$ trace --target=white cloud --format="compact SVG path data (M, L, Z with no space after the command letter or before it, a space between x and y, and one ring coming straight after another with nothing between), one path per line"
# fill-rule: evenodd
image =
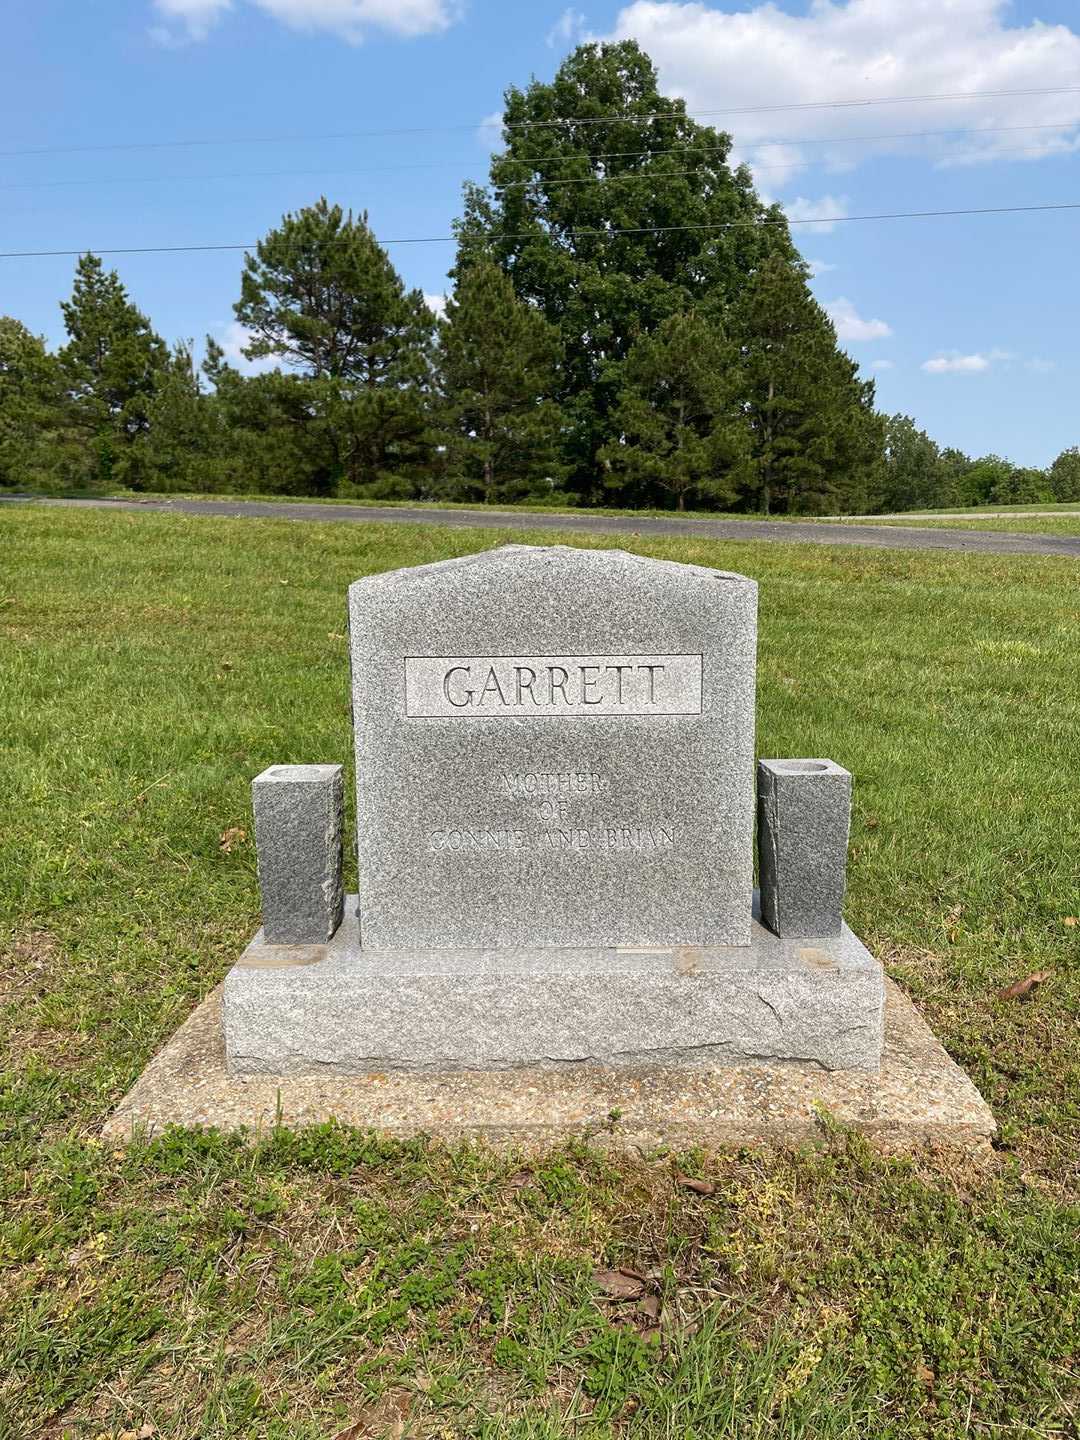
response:
M259 7L294 29L329 31L353 43L359 42L367 29L379 29L407 38L444 31L458 18L458 7L454 0L253 0Z
M549 48L561 50L568 50L583 42L587 33L587 23L585 14L568 6L546 35L546 42Z
M503 144L503 110L492 111L480 121L476 134L477 139L484 148L490 151L494 151L501 148Z
M895 368L895 362L888 359L876 359L871 362L871 368L880 371L890 370Z
M746 163L757 180L760 175L765 177L764 188L781 188L795 173L804 168L801 151L793 145L782 143L753 146L743 151L737 142L732 149L730 159L731 166Z
M825 303L823 307L835 326L839 340L851 342L863 342L887 338L893 334L890 325L878 318L864 319L859 315L853 302L844 296Z
M1052 372L1056 367L1056 363L1052 360L1045 359L1040 357L1031 357L1025 363L1025 368L1034 373L1039 374L1046 374Z
M815 200L801 196L781 202L789 219L797 223L800 230L816 233L830 233L834 228L834 221L843 218L849 213L848 200L846 196L837 197L830 194Z
M278 367L279 361L277 357L268 356L250 361L243 353L244 348L251 343L252 333L237 320L227 322L218 322L214 327L214 337L221 346L227 361L242 372L252 374L267 371Z
M990 357L981 353L963 354L954 351L925 360L921 366L922 370L931 374L960 373L981 373L989 369L992 362Z
M805 262L809 269L811 274L811 278L816 278L820 275L833 271L839 268L837 264L820 259L810 258L805 258Z
M961 103L947 100L858 108L809 108L837 100L1073 87L1080 69L1080 35L1063 24L1009 23L1016 9L1004 0L813 0L800 15L770 0L745 9L686 0L632 0L616 16L612 37L637 39L656 62L664 90L684 98L692 112L724 112L699 117L734 134L740 156L766 166L762 144L782 144L789 173L808 162L839 169L884 154L922 154L938 163L1025 159L1065 152L1080 146L1080 93L996 95ZM879 133L990 128L994 133L844 144L843 137ZM734 112L771 103L779 108L740 114ZM1046 127L1008 132L1005 126Z
M351 43L359 43L370 29L380 30L406 38L441 32L455 22L460 12L458 0L247 0L286 26L297 30L329 32ZM233 0L154 0L155 9L167 19L183 27L182 32L188 39L199 40L205 38L210 29L233 5ZM154 27L151 34L160 41L175 43L176 33L162 27Z
M154 0L155 8L165 20L179 26L179 30L170 29L168 25L155 26L151 28L151 37L158 43L169 47L187 40L197 41L205 39L210 30L232 6L232 0Z
M443 293L429 293L425 292L423 297L425 303L432 312L440 319L444 318L447 300L447 296Z

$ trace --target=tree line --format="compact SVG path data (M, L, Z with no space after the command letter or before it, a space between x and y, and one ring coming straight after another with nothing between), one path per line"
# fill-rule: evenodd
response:
M950 505L1080 499L1080 454L1068 450L1044 473L939 447L906 416L885 417L813 294L781 209L760 200L747 167L730 165L731 136L690 120L682 102L661 96L652 62L634 42L583 45L550 81L506 92L502 150L492 158L488 185L466 185L446 313L437 318L419 290L408 290L366 220L324 199L284 218L245 258L235 314L248 337L245 356L275 362L265 373L241 373L211 336L200 366L189 342L169 348L99 256L80 257L70 299L61 305L68 340L55 353L14 318L0 316L0 485L25 489L116 487L145 490L716 509L770 513L859 513Z

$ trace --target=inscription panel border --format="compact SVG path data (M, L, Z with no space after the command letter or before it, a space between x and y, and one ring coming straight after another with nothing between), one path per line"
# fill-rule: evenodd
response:
M691 718L706 714L704 697L705 657L703 652L668 652L648 652L652 659L696 660L698 664L698 685L697 708L693 710L636 710L616 711L547 710L540 712L515 709L479 711L469 707L439 714L421 714L409 710L409 662L414 661L456 661L460 660L509 661L526 659L521 653L449 656L425 654L402 656L402 685L403 715L405 719L443 721L449 719L482 720L502 719L559 720L584 720ZM616 657L589 655L533 655L527 658L540 661L591 661Z

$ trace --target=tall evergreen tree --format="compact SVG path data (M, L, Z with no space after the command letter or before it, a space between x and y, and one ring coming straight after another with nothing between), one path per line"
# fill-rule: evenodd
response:
M223 489L222 479L231 445L220 408L202 386L190 342L180 342L173 349L159 377L156 389L148 408L148 431L139 443L142 464L154 490L211 492Z
M383 248L378 244L363 215L357 219L323 198L315 205L285 216L246 259L240 299L233 310L254 337L245 352L250 358L276 355L320 386L309 393L336 446L341 474L352 483L371 487L386 471L410 466L426 446L427 400L430 391L434 319L419 290L407 291Z
M465 214L458 228L460 264L467 264L478 250L491 255L511 276L516 292L560 328L565 359L560 395L575 486L585 499L596 499L602 486L596 452L616 435L610 419L621 384L621 367L635 341L672 314L707 306L721 312L739 293L745 277L759 262L767 244L792 251L782 214L761 204L746 168L729 168L731 137L690 120L683 101L661 96L653 63L633 41L582 45L564 62L553 81L506 91L503 121L505 148L492 159L489 187L466 186Z
M13 318L0 315L0 487L34 489L67 483L78 477L69 403L57 357L47 351L43 340Z
M445 323L440 327L439 359L452 466L460 467L464 479L476 486L484 502L518 499L558 476L559 468L560 416L551 398L557 388L561 347L558 332L538 310L517 298L510 280L494 262L483 258L462 268L453 296L447 302Z
M881 452L882 424L873 408L874 382L859 380L856 365L837 346L834 326L808 290L805 266L778 250L769 256L750 279L731 312L731 324L740 349L738 386L750 432L750 499L760 512L825 513L830 510L867 511Z
M322 495L334 495L341 475L339 437L333 434L326 413L332 402L335 382L273 371L246 376L227 361L221 345L208 335L202 371L214 390L209 402L217 424L223 427L228 437L228 450L219 460L220 489L266 493Z
M623 384L611 418L619 436L601 448L600 458L625 504L652 505L664 491L673 496L677 510L685 510L688 496L696 496L712 508L734 504L739 490L740 466L746 457L747 443L732 386L732 352L716 326L694 312L667 317L652 335L642 335L629 352L623 371Z
M59 354L73 403L73 415L88 441L87 478L107 480L138 487L142 483L136 442L148 430L150 402L169 357L165 342L154 332L147 317L134 306L115 271L105 271L100 258L88 253L78 260L71 300L60 305L69 339Z

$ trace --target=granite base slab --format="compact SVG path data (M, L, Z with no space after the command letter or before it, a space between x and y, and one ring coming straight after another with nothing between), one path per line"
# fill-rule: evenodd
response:
M361 950L355 900L349 896L344 921L327 946L289 947L266 944L260 931L224 982L224 1030L229 1069L237 1075L348 1074L403 1070L449 1073L457 1070L564 1069L593 1063L607 1066L738 1064L756 1060L809 1063L831 1070L877 1070L882 1046L883 971L847 926L838 937L809 941L780 940L754 918L750 945L711 949L691 946L595 949Z
M793 1145L821 1138L823 1115L860 1132L880 1151L899 1154L939 1149L986 1157L996 1128L991 1112L971 1081L949 1056L901 990L886 979L883 1050L880 1071L825 1071L814 1065L757 1063L738 1067L581 1067L571 1070L458 1071L454 1073L376 1072L355 1076L230 1076L226 1066L220 985L196 1009L149 1066L107 1122L103 1136L116 1143L157 1135L167 1125L203 1126L260 1133L280 1124L296 1129L330 1120L399 1135L426 1134L449 1142L477 1138L497 1146L542 1147L576 1135L621 1150L647 1150L658 1146Z

